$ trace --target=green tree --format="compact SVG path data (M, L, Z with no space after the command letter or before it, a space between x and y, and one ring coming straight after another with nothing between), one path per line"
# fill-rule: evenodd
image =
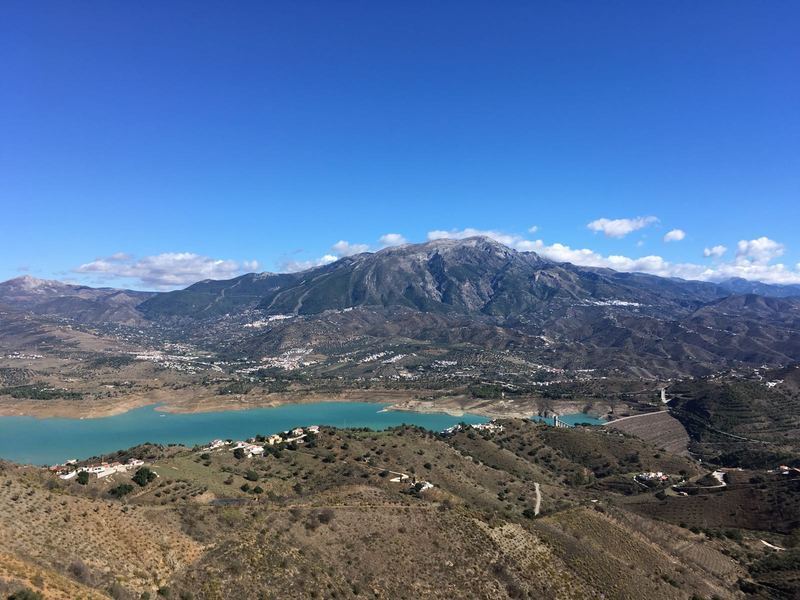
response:
M157 474L147 467L140 467L134 475L132 479L137 484L142 487L146 486L150 481L154 480L157 476Z
M89 473L85 471L82 471L77 474L76 481L81 485L87 485L89 481Z
M245 452L243 448L236 448L233 453L234 457L238 460L244 459L245 457Z
M134 488L131 484L121 484L109 490L109 494L113 497L120 498L132 492Z

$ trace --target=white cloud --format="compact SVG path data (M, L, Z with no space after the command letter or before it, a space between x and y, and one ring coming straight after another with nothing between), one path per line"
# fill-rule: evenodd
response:
M783 245L766 237L762 237L752 240L742 240L738 242L737 249L737 261L747 262L757 264L765 264L783 255L785 249Z
M782 264L761 263L738 259L732 262L722 263L712 267L691 263L672 263L657 255L634 258L618 255L604 256L589 249L573 249L568 246L557 243L546 245L540 239L535 242L537 247L536 252L545 257L558 262L569 262L582 266L603 267L626 272L642 272L665 277L677 277L685 279L708 281L719 281L734 277L771 283L794 284L800 283L800 264L794 270Z
M83 264L73 270L77 273L94 274L101 280L118 279L130 279L146 287L158 289L168 289L182 287L204 279L228 279L259 268L258 261L239 261L216 259L192 253L166 253L134 259L130 254L120 253Z
M716 245L712 247L706 247L703 252L704 257L711 257L718 258L725 254L727 250L727 247L723 245Z
M328 264L336 261L343 257L370 251L370 246L367 244L352 244L345 240L340 240L331 246L330 252L318 258L306 260L288 260L281 262L278 268L282 272L297 272ZM389 235L400 235L398 234L386 234Z
M679 229L673 229L665 234L663 240L666 242L680 241L685 238L686 234L683 230Z
M800 283L800 263L794 270L782 264L770 264L770 260L763 258L780 256L784 250L782 245L767 238L739 242L740 254L735 261L717 264L713 267L691 263L673 263L657 255L630 257L622 255L603 255L588 248L575 248L559 243L547 244L541 240L531 240L519 235L496 231L468 228L460 230L435 230L428 233L428 239L460 239L476 236L486 236L519 251L533 251L544 257L557 262L569 262L577 265L612 269L627 272L643 272L659 276L708 281L718 281L732 277L738 277L770 283ZM707 249L707 256L720 257L726 249L723 245Z
M382 247L386 247L403 245L408 243L407 239L401 234L397 233L388 233L383 235L379 238L379 242Z
M353 255L369 251L369 245L365 244L352 244L345 240L338 240L331 248L334 254L340 257Z
M320 266L334 262L340 258L337 255L327 254L317 259L301 261L293 260L288 260L281 263L279 269L282 272L297 272Z
M607 237L620 238L624 237L634 231L642 229L659 221L655 216L642 217L617 219L600 218L588 223L587 226L592 231L604 233Z
M635 257L620 255L604 255L587 248L575 248L559 243L547 244L540 239L529 239L522 235L495 230L466 228L462 229L428 231L427 240L446 239L461 239L479 236L488 237L518 251L524 252L533 251L546 258L559 262L569 262L577 265L612 269L627 272L642 272L665 277L677 277L696 280L717 281L731 277L739 277L771 283L800 283L800 265L794 269L781 264L772 264L772 260L784 253L784 246L765 237L739 242L737 257L732 262L716 263L713 267L691 263L673 263L658 255ZM331 246L331 252L319 258L305 261L287 261L280 266L282 271L299 271L330 263L342 257L371 250L367 244L351 244L343 239ZM408 242L401 234L386 234L379 239L383 247ZM718 245L703 250L706 257L720 258L727 250L724 246ZM674 229L665 236L675 240L684 238L678 235ZM649 222L655 222L654 217L644 217ZM613 225L609 231L617 231Z
M530 233L536 233L539 229L540 228L536 225L534 225L530 227L529 226L528 231Z

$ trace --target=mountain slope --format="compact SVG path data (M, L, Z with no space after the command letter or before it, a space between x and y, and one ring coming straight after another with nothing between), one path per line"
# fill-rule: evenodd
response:
M39 279L28 276L24 276L0 283L0 304L35 314L68 318L80 323L105 323L140 324L144 322L143 315L135 307L154 295L154 293L108 288L92 288L87 286L67 284L57 281Z
M800 296L800 285L791 285L767 284L756 281L750 281L740 278L730 278L719 283L719 286L735 294L756 294L769 297L779 297Z
M378 353L398 343L412 353L421 346L447 352L456 346L474 351L499 350L513 352L528 360L560 368L620 370L646 377L707 374L723 368L767 365L780 366L800 359L800 297L769 297L733 294L723 285L556 263L529 252L518 252L483 236L461 240L438 240L355 255L295 274L249 274L225 281L204 280L179 291L158 294L89 288L23 278L0 284L0 301L19 310L69 317L80 323L108 322L138 324L146 319L176 342L187 341L232 358L273 356L294 349L312 348L331 358L346 352Z
M646 376L705 373L742 364L785 364L800 357L800 299L733 296L723 287L713 284L583 267L546 260L533 253L517 252L485 237L462 240L440 240L356 255L296 274L251 274L227 281L207 281L147 300L139 307L150 319L178 319L211 343L235 329L236 315L250 314L276 318L233 344L246 355L261 355L310 346L335 355L342 348L379 350L387 344L406 343L447 347L460 343L483 349L513 350L556 367L575 369L622 369ZM208 323L223 316L215 335Z
M151 318L167 316L203 317L229 310L256 306L270 314L311 314L362 306L387 307L405 307L427 312L456 313L511 318L548 309L553 304L572 304L589 301L644 304L651 307L669 305L676 309L690 310L728 293L713 284L668 279L640 274L621 273L607 269L592 269L546 260L531 252L517 252L487 238L477 237L464 240L443 240L391 248L344 258L334 263L294 274L252 274L226 281L204 281L183 290L157 296L143 303L140 309Z

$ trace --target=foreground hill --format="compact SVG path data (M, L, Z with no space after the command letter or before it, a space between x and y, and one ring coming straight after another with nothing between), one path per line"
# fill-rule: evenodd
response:
M228 446L215 450L141 446L108 458L141 457L160 477L141 486L124 473L87 483L60 480L43 470L4 464L0 469L0 543L7 559L0 570L0 589L11 593L24 587L55 597L69 597L62 590L122 598L283 598L287 597L386 598L739 598L746 592L762 597L791 597L796 569L785 561L773 566L772 552L760 539L782 546L792 541L784 529L799 514L797 505L784 504L783 518L774 530L770 523L739 518L747 512L766 511L788 481L764 479L768 491L761 495L747 490L747 473L723 490L713 490L714 514L704 512L704 490L683 497L658 484L633 482L633 474L661 470L675 482L705 475L693 462L612 431L545 427L525 420L505 420L495 432L466 429L445 437L408 426L382 432L327 429L303 442L268 446L264 457L237 458ZM685 523L679 520L683 501L687 507Z

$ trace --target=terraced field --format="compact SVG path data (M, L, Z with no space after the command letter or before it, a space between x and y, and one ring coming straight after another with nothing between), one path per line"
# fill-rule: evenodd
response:
M633 435L649 443L658 448L662 448L671 453L681 455L688 455L688 448L690 439L685 427L666 410L653 413L645 414L610 422L606 427Z

